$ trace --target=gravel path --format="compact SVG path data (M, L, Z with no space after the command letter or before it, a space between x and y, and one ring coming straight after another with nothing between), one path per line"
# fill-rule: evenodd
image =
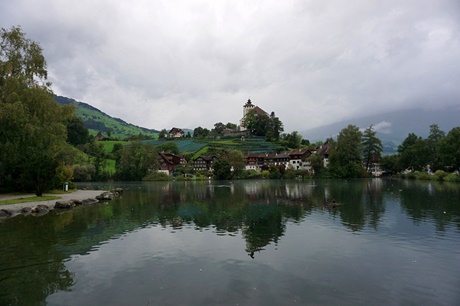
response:
M57 196L61 198L58 199L47 201L30 202L4 205L0 205L0 210L3 209L10 211L20 211L22 208L27 207L33 208L39 205L45 205L49 207L49 209L54 209L54 204L55 206L56 201L69 200L77 200L94 199L105 191L101 190L78 190L70 193L62 194L44 194L47 195ZM16 196L6 195L0 195L0 200L14 199L21 198L32 197L35 195L20 195Z

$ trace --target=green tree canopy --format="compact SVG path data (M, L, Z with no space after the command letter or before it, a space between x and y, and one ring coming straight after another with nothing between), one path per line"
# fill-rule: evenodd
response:
M213 174L216 179L220 180L224 180L231 179L232 175L231 166L229 159L225 157L219 157L213 161Z
M64 122L72 116L73 108L69 106L61 106L55 101L47 79L46 61L42 54L42 49L38 44L26 38L20 27L14 27L9 30L2 28L0 32L0 127L0 181L19 189L26 190L33 190L38 196L52 187L60 154L66 147L67 132Z
M337 148L330 153L329 171L335 176L340 177L359 177L362 175L361 156L361 144L362 134L358 127L350 124L345 128L341 130L337 138Z
M441 161L444 166L449 170L460 170L460 127L456 127L449 131L445 138L439 139L438 146L438 150Z
M383 147L382 143L380 139L376 137L376 133L373 129L373 125L372 125L365 129L362 138L361 146L362 150L362 155L365 166L366 171L369 171L370 169L371 162L373 158L378 158L380 159L382 150L383 152Z
M136 141L122 148L120 160L116 163L117 178L121 180L134 181L142 180L150 171L156 171L158 168L157 151L152 144Z

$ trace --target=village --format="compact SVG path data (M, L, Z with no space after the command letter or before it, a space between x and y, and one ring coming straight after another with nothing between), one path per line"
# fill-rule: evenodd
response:
M309 148L302 148L278 152L271 151L254 153L243 153L243 158L245 166L243 170L260 172L264 170L268 170L270 166L281 167L294 170L305 171L311 174L315 174L309 158L315 154L321 158L323 167L327 167L329 156L330 144L326 143L313 149ZM195 171L206 172L213 172L213 162L221 156L217 154L202 155L192 160L188 160L182 155L169 152L159 152L157 157L159 166L157 171L170 175L175 171L176 167L189 165L188 166ZM245 141L245 137L251 136L245 124L247 116L251 113L256 116L267 115L268 117L268 113L258 106L254 105L249 98L243 107L243 116L239 121L239 126L235 129L226 129L222 131L222 137L240 137L241 141ZM166 134L168 139L180 140L186 136L185 132L180 128L174 127Z

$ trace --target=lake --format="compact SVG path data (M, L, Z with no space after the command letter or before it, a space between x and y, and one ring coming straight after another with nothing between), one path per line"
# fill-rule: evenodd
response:
M80 184L79 188L88 187L102 189L120 187L124 189L123 196L110 202L77 208L63 212L54 211L42 216L19 216L0 222L0 305L460 305L460 184L378 179L342 181L327 180L285 181L271 180L180 182L106 183ZM338 205L325 205L335 201Z

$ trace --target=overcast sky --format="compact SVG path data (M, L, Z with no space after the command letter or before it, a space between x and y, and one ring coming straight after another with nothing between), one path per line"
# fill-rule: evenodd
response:
M346 0L228 0L144 0L69 1L55 0L15 0L0 2L0 26L4 28L20 25L28 37L42 45L48 65L49 78L55 93L89 103L110 115L140 126L157 129L211 127L217 122L237 123L242 116L242 107L248 99L269 113L273 110L284 124L286 132L300 131L358 117L366 115L415 107L460 109L460 0Z

